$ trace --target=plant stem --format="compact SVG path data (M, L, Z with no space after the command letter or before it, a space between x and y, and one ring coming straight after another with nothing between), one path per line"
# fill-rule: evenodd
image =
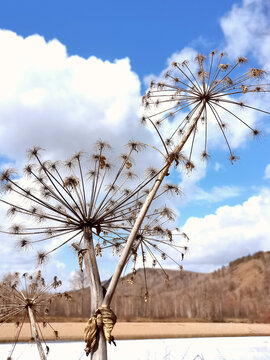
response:
M84 247L88 250L84 256L86 272L89 280L91 305L90 313L91 317L97 309L101 306L103 299L103 292L102 288L98 269L93 241L92 231L90 227L84 227ZM91 352L91 360L107 360L107 344L104 336L103 331L99 331L96 344L94 348Z
M31 327L34 339L38 349L40 357L41 360L46 360L46 357L42 346L41 341L39 337L37 329L36 322L33 312L30 306L28 306L28 311L30 322Z
M123 269L129 257L129 255L138 231L157 192L162 182L167 174L169 169L174 161L174 155L178 155L182 149L192 133L195 129L197 125L199 119L205 107L205 102L203 101L200 106L196 115L191 122L186 132L183 136L181 140L170 155L166 159L166 163L164 169L160 173L156 180L143 205L139 213L131 231L125 246L122 252L116 268L109 285L103 302L104 305L110 305L115 290Z

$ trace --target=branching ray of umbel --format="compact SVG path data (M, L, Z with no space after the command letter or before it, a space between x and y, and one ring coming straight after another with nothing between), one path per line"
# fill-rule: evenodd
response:
M232 163L237 160L237 156L231 151L230 140L226 132L227 125L222 119L223 112L234 121L239 121L244 127L248 128L253 136L257 136L259 132L233 111L228 105L234 105L247 110L270 115L269 111L255 107L250 103L244 103L241 98L249 94L270 93L270 85L261 80L267 75L264 71L253 67L246 72L239 74L238 67L248 61L245 57L239 57L233 66L223 63L224 53L213 52L209 55L208 66L206 57L200 54L196 56L197 71L193 72L187 60L181 63L172 62L172 70L165 74L165 81L151 82L149 91L144 95L142 100L145 110L145 115L141 118L142 123L149 123L153 125L159 136L165 151L166 160L163 168L159 173L152 188L139 212L108 288L103 303L108 305L111 301L120 276L144 218L160 186L173 164L178 165L180 153L189 146L189 155L185 163L186 171L191 171L194 167L191 157L193 152L200 123L204 124L204 148L202 152L202 159L206 159L210 156L207 150L209 118L209 113L214 118L229 150L229 158ZM160 127L165 120L175 124L173 132L164 136ZM181 119L181 111L187 111L188 115Z

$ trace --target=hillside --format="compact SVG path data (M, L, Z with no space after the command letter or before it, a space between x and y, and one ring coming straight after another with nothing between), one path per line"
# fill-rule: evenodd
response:
M167 270L168 280L164 275L163 271L159 269L147 269L147 286L148 296L145 296L146 292L144 281L144 271L140 268L133 280L130 274L122 278L117 288L112 307L120 320L151 319L178 320L223 321L233 319L266 322L270 322L270 252L261 252L232 261L229 265L211 273L205 274L186 271L177 271ZM55 304L50 315L78 317L85 317L89 316L87 303L90 299L86 288L83 293L81 290L70 292L73 298L71 302L64 305L61 299Z

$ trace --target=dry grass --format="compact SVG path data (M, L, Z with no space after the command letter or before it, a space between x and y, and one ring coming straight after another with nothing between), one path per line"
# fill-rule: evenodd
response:
M255 324L233 323L155 323L151 322L147 323L137 322L118 322L113 330L113 334L117 340L126 339L144 339L167 338L207 337L245 336L270 336L270 324ZM84 322L66 322L64 323L52 323L53 326L59 333L60 340L83 340L83 335L85 324ZM8 342L13 341L16 329L15 324L10 323L8 324L3 324L0 328L0 342ZM20 341L28 341L30 336L29 326L24 326L21 334ZM54 340L53 336L48 328L44 328L43 330L44 337L48 340Z

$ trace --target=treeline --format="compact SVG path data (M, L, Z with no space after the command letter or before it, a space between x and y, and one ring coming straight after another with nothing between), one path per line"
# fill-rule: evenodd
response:
M227 266L208 274L204 274L185 271L178 272L170 270L166 271L167 275L160 269L146 269L146 275L147 283L145 284L145 275L142 268L134 276L129 275L121 279L111 306L117 315L119 320L127 321L142 320L196 321L225 321L232 320L264 322L270 322L270 252L260 252L251 256L247 256L232 262ZM58 298L50 305L50 315L55 317L76 318L84 318L89 317L89 290L86 288L69 292L72 300L66 301L65 297Z

